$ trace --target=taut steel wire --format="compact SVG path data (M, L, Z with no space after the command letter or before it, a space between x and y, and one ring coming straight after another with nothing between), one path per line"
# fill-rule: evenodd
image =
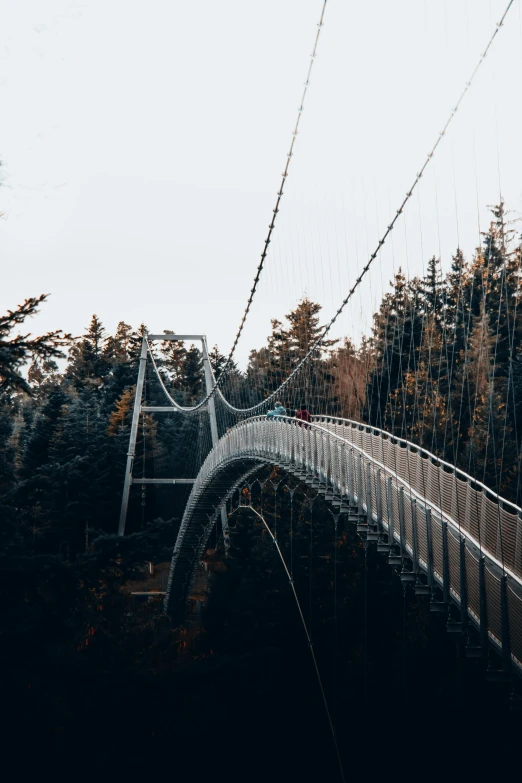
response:
M514 1L509 1L500 20L496 25L485 49L474 68L446 122L402 202L363 269L336 312L308 351L281 385L262 402L248 408L240 409L230 404L223 396L220 387L231 364L233 356L251 306L266 257L287 176L294 145L303 109L303 102L307 92L311 72L323 23L327 0L324 0L323 7L300 106L280 189L277 195L276 206L254 281L243 317L227 360L211 392L197 405L189 409L184 409L173 400L163 384L163 388L169 400L177 409L186 413L192 413L206 405L211 397L217 394L228 409L242 415L251 414L262 409L269 403L277 398L281 392L320 348L321 344L349 302L391 233L412 195L447 131L465 96L469 90L501 27Z

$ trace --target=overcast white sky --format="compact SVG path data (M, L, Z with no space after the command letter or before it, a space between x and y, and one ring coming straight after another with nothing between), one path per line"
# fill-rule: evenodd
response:
M4 162L0 194L1 310L11 308L28 296L48 291L52 296L30 327L34 333L58 327L79 334L95 311L112 331L120 318L134 325L145 322L152 331L203 332L227 352L240 319L262 248L285 160L323 0L82 0L4 0L0 5L0 159ZM335 309L418 171L503 11L508 0L329 0L310 92L296 146L288 187L262 285L238 353L243 361L249 348L263 344L271 316L282 316L305 292L323 303L325 317ZM522 27L520 0L516 2L403 224L337 331L356 335L367 329L381 292L397 266L407 262L411 274L421 272L429 255L440 253L446 266L458 242L471 254L487 221L486 205L498 201L500 190L514 213L522 213L522 160L521 129Z

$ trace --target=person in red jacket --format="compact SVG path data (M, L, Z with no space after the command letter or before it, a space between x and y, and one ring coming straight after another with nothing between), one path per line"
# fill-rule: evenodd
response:
M302 422L308 423L312 423L312 417L308 410L307 411L306 405L302 404L296 411L295 417L300 420L300 426L302 426Z

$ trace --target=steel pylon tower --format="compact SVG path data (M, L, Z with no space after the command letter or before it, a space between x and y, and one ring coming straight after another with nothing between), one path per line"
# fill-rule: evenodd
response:
M200 342L202 346L202 356L206 395L210 395L214 387L214 383L208 353L206 335L182 335L170 333L160 335L152 334L147 334L143 337L139 362L138 376L129 441L119 522L118 535L124 535L131 487L133 483L144 484L193 484L196 478L134 478L132 474L136 448L136 443L140 414L150 412L184 414L172 406L142 406L143 391L147 357L150 341L181 341ZM210 396L207 403L211 431L212 447L216 445L219 439L214 397ZM226 509L221 509L221 518L225 543L228 543L228 523Z

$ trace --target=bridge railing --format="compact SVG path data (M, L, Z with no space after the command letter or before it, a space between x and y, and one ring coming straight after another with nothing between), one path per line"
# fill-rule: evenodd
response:
M331 497L347 498L361 508L413 564L412 575L426 573L429 588L441 587L446 605L452 599L460 608L463 627L471 619L480 630L483 646L490 640L503 655L505 669L513 661L522 672L522 574L521 551L522 524L519 511L512 504L494 500L494 494L467 475L412 444L356 422L328 417L315 417L310 425L289 417L274 419L259 416L242 421L225 433L207 458L195 482L182 522L174 553L170 584L174 578L178 560L186 573L202 554L218 510L212 515L202 506L209 483L230 464L239 461L274 462Z
M393 436L382 430L358 422L335 417L313 416L314 422L331 430L345 439L356 444L367 453L395 472L430 503L438 506L442 512L452 518L463 532L467 533L499 561L502 567L522 578L522 509L513 503L504 499L481 482L422 448L406 440Z

